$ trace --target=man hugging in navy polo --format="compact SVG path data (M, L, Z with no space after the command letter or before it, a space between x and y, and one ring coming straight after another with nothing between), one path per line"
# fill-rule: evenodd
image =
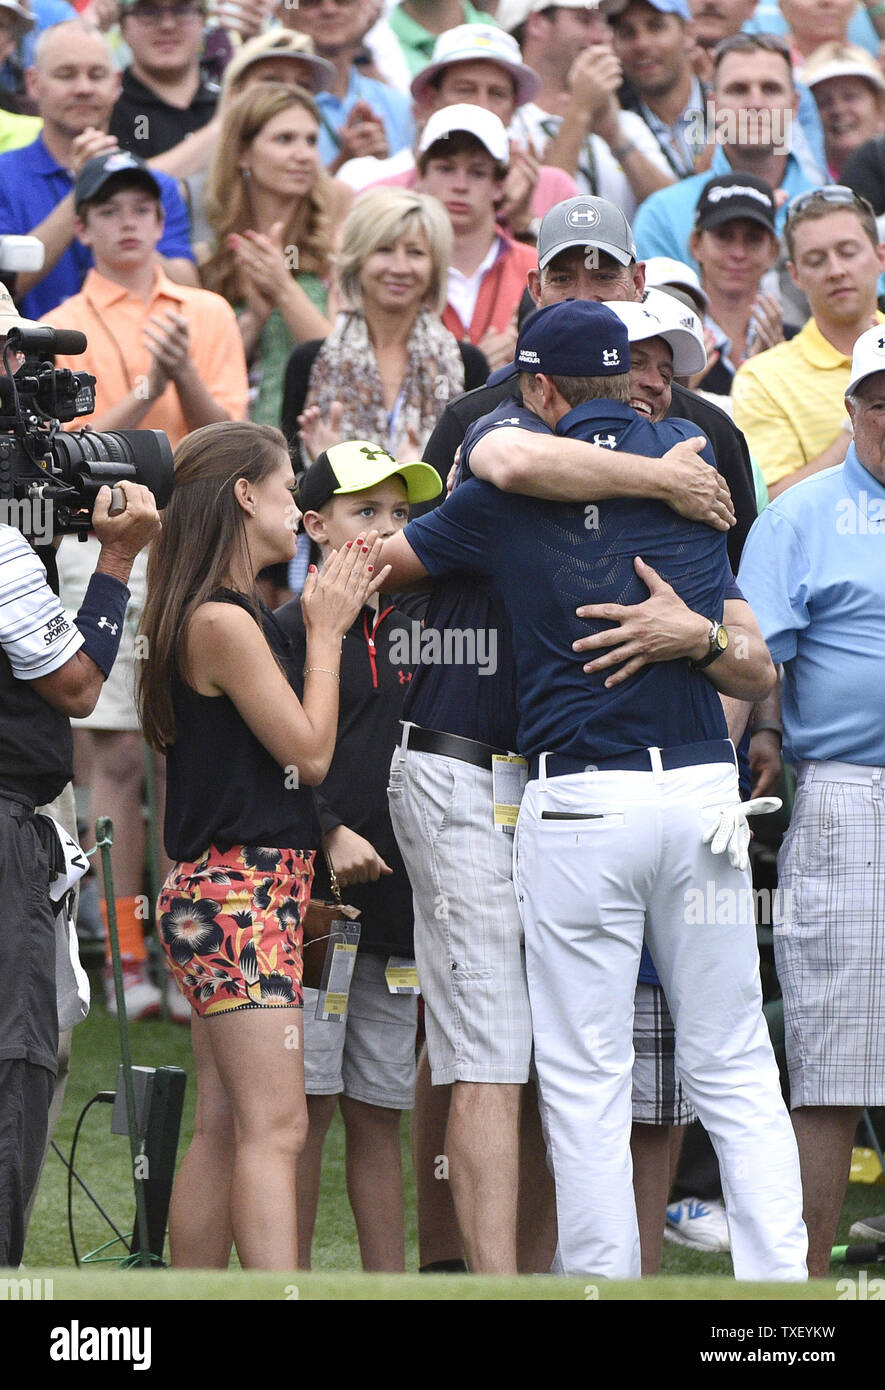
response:
M632 1008L643 935L651 948L675 1022L677 1069L720 1157L735 1273L739 1279L804 1280L806 1246L797 1155L762 1012L752 901L735 761L717 691L748 702L765 697L775 673L754 617L732 582L723 533L680 517L653 499L615 499L588 506L513 496L470 477L434 512L413 522L384 551L397 581L465 572L486 577L499 589L512 623L519 701L519 749L530 761L514 847L514 881L523 919L537 1067L557 1195L559 1240L557 1270L627 1279L640 1273L639 1243L630 1167ZM630 408L628 331L609 307L593 302L567 302L540 310L523 327L517 350L523 405L514 398L470 428L462 450L464 462L484 432L542 421L557 434L655 458L696 431L688 422L668 420L654 426ZM652 623L660 600L669 614L663 641L675 658L649 664L618 636L629 607L642 602ZM698 923L686 908L708 884L735 897L728 924ZM588 665L571 648L590 631L598 634L598 648L621 645ZM686 606L673 618L673 592Z

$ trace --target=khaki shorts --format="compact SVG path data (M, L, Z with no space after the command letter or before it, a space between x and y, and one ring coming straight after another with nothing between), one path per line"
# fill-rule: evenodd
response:
M85 718L71 720L73 727L104 731L137 731L140 727L136 708L135 693L136 672L135 641L143 610L146 594L147 551L143 549L135 559L128 585L131 596L127 609L118 655L93 712ZM81 605L100 553L100 542L91 534L83 544L72 536L65 537L57 555L61 602L69 615L74 616Z
M350 989L347 1013L342 1023L315 1019L318 991L305 987L302 1024L304 1041L305 1089L308 1095L342 1095L371 1105L398 1110L410 1110L414 1103L416 1065L417 995L390 994L384 977L388 957L360 950L357 957Z

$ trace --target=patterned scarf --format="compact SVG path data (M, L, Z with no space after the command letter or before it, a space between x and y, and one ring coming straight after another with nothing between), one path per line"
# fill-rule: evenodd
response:
M418 458L448 401L464 391L464 366L456 339L429 309L420 309L408 341L408 362L395 411L389 414L384 405L381 379L366 320L361 311L347 311L341 314L315 360L310 377L305 406L319 406L322 418L327 420L332 403L338 399L344 407L341 429L341 439L361 438L384 444L395 458ZM417 451L408 439L410 426L418 440Z

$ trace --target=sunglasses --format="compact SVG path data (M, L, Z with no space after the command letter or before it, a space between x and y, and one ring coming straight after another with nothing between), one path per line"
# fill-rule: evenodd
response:
M830 185L810 190L793 198L788 205L786 213L786 222L789 222L810 206L822 203L835 206L858 207L871 216L876 216L870 203L851 188L841 185Z

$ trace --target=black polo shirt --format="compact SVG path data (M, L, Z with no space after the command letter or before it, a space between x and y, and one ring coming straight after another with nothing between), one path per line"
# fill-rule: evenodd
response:
M220 90L216 84L202 80L190 106L183 108L168 104L152 89L135 76L130 67L123 72L121 93L112 111L109 130L118 140L120 147L146 160L160 155L206 125L215 113Z

